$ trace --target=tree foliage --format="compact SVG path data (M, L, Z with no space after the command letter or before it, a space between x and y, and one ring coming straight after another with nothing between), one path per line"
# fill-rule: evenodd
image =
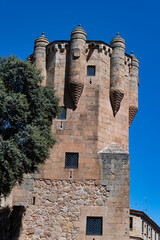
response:
M56 141L52 135L51 128L52 120L59 113L58 100L55 96L53 87L49 86L41 86L42 78L39 70L27 62L22 61L21 59L14 56L9 56L8 58L2 57L0 59L0 196L7 196L17 182L21 183L23 179L23 175L29 173L33 173L38 170L38 165L44 162L49 155L49 148L51 148Z

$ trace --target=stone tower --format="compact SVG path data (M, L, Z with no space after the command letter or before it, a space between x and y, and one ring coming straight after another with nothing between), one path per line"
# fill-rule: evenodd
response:
M35 42L34 53L27 58L41 70L44 77L44 84L54 85L56 92L59 97L63 112L53 122L52 131L58 141L50 153L50 157L41 168L39 174L28 176L22 186L13 191L13 205L23 205L27 208L23 221L23 228L20 239L77 240L129 240L129 168L128 135L129 127L137 111L138 105L138 72L139 64L138 60L133 54L129 55L125 53L125 41L119 34L111 40L110 45L102 41L96 41L86 40L87 36L86 32L80 25L72 31L70 41L54 41L50 43L43 33Z

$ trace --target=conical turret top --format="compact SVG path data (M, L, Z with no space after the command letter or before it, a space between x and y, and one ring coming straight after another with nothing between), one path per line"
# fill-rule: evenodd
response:
M112 47L121 47L125 48L125 40L121 37L119 33L117 33L117 36L113 38L112 39L110 43Z
M85 30L81 27L81 24L79 24L77 28L73 29L71 33L71 39L81 39L86 40L87 36L87 34Z
M40 36L36 38L34 46L36 47L43 46L41 47L46 46L49 44L49 40L48 39L44 34L44 32L42 32L42 36Z

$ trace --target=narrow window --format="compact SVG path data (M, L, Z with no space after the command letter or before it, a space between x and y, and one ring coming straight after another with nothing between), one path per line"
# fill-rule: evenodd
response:
M148 223L146 226L146 234L148 237Z
M66 107L62 107L61 110L61 112L57 118L57 119L61 120L65 120L66 119L66 115L67 111Z
M130 217L130 230L133 230L133 217Z
M95 66L87 66L87 76L95 76Z
M35 200L36 200L34 196L33 199L32 204L35 205Z
M152 238L152 227L151 229L151 240Z
M100 235L101 237L102 233L102 217L87 217L87 222L86 231L86 235Z
M156 237L156 231L155 234L155 240L156 240L157 235Z
M78 168L78 164L79 154L77 153L66 153L65 160L65 168Z
M142 233L144 233L144 221L142 221Z

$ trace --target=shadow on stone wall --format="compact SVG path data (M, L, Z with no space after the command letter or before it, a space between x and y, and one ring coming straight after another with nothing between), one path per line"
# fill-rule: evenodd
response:
M20 231L21 230L23 213L25 212L25 207L23 206L13 206L13 208L11 209L8 207L7 207L0 209L0 240L17 240L19 239Z

